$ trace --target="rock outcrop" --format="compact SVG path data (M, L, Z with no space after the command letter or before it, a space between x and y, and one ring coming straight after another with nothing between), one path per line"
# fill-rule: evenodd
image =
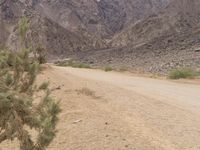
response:
M200 48L200 1L198 0L64 0L0 0L0 46L8 46L12 49L19 49L17 28L20 17L26 15L30 21L30 29L28 33L29 44L33 46L41 45L47 50L49 58L53 59L57 57L64 57L73 56L82 61L92 63L98 66L105 65L111 65L115 67L124 66L136 69L154 72L165 72L171 68L180 67L195 67L199 66L199 54L195 49Z
M61 0L15 0L14 2L11 0L1 0L1 9L0 13L1 19L1 27L0 32L2 36L0 40L1 45L6 41L8 45L16 49L17 35L17 23L21 16L25 15L30 18L31 26L30 30L32 37L32 44L38 44L38 42L48 49L49 54L58 56L63 55L63 56L69 53L81 51L89 49L100 49L109 47L108 41L116 34L123 30L131 24L148 16L153 13L159 12L159 10L167 6L167 0L123 0L125 1L117 0L69 0L65 1Z

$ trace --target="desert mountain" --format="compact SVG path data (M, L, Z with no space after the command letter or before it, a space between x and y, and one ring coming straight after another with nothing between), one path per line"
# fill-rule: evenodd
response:
M97 65L110 65L114 67L123 66L130 68L139 69L143 68L147 71L159 72L171 68L179 66L197 66L199 55L198 50L200 38L199 36L200 28L200 0L14 0L1 0L0 5L1 9L0 14L1 18L0 29L0 41L1 45L5 44L14 49L18 48L17 29L18 21L21 16L26 15L30 20L30 30L28 36L32 41L31 45L41 45L47 49L49 57L61 57L74 56L79 60Z
M199 10L200 1L196 0L171 0L167 6L166 8L162 9L162 11L158 13L155 13L150 16L135 23L134 22L128 27L118 34L113 38L113 45L120 46L118 45L124 46L128 44L140 44L145 43L149 40L151 40L157 37L165 35L171 33L175 35L180 33L187 32L194 28L199 26L200 18L200 8Z
M65 1L61 0L53 1L48 1L42 0L44 1L38 1L36 7L39 12L48 18L56 22L63 27L68 29L72 31L77 31L79 27L86 28L90 33L94 33L103 36L109 36L119 31L124 29L130 22L135 22L148 16L153 13L157 13L161 9L167 6L169 0L110 0L71 0Z
M88 54L81 54L78 58L82 60L85 58L85 62L91 62L100 66L111 66L115 68L123 68L125 67L130 68L134 68L135 70L151 72L167 72L171 69L180 67L193 68L200 68L199 58L200 59L200 15L200 8L199 10L200 0L172 0L170 1L165 1L166 5L162 9L134 22L130 22L124 29L114 35L111 41L112 48L102 51L92 52L88 52Z
M133 23L148 16L153 13L157 13L168 4L168 0L123 0L125 1L117 0L44 0L17 0L13 2L12 0L1 0L1 13L0 11L1 19L1 39L2 43L7 42L9 46L12 43L16 43L15 31L19 18L23 15L28 16L31 20L31 26L30 35L33 39L34 43L38 43L39 40L53 55L60 55L75 51L79 51L89 49L98 49L107 47L106 41L112 38L113 35L125 29L131 23Z

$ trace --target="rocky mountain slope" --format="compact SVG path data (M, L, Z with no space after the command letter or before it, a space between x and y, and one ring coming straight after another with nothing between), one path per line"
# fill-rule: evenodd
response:
M74 21L76 25L76 19L72 18L66 18L67 20L61 18L66 15L64 13L62 16L61 12L55 12L61 10L62 3L58 3L58 6L53 3L58 1L43 1L35 0L23 1L17 0L13 2L13 0L7 0L3 3L2 1L0 14L1 18L1 27L0 32L2 36L0 40L1 45L5 44L13 49L19 49L19 42L17 29L18 27L18 23L19 19L23 16L27 16L30 21L30 28L28 36L29 41L32 41L31 46L36 46L41 45L47 49L49 56L60 56L77 51L85 50L93 48L94 49L102 47L106 47L104 40L94 34L89 33L84 27L78 26L75 31L72 27ZM67 21L70 20L71 26L65 26L65 21ZM67 7L65 7L64 11L67 11ZM68 3L67 6L71 6ZM57 17L56 14L60 14ZM54 7L56 8L54 12Z
M150 15L150 14L158 12L161 9L167 6L169 0L110 0L71 0L65 1L61 0L53 1L46 1L44 0L37 3L36 7L39 12L65 28L66 28L72 31L77 31L80 27L84 28L91 33L94 33L103 36L109 36L123 29L128 24L131 22L135 22Z
M1 31L2 36L0 41L3 43L7 42L7 45L13 45L17 40L15 30L17 27L17 22L21 16L25 15L29 17L31 21L31 26L30 33L33 43L39 44L37 43L43 44L46 49L48 49L50 54L57 55L64 55L70 52L86 50L87 49L96 49L109 47L106 41L112 38L113 35L121 31L128 26L128 25L148 16L153 13L158 12L159 10L167 5L168 0L123 0L125 1L117 0L65 0L67 1L59 0L17 0L13 2L12 0L2 0L0 16L1 16Z
M18 49L17 29L18 21L21 16L26 15L30 20L30 30L28 36L34 46L41 45L47 49L49 58L72 56L81 61L93 64L97 66L108 65L115 67L125 66L128 68L141 69L146 71L157 72L169 70L171 68L188 66L189 67L198 66L199 53L198 52L200 37L200 1L198 0L14 0L1 0L0 5L1 9L0 14L1 18L0 29L0 45L7 45L13 49Z
M175 68L182 67L186 67L198 69L200 68L200 61L199 63L200 55L200 10L199 8L200 4L200 0L171 0L167 6L158 13L154 13L153 15L132 23L126 28L119 33L115 34L111 42L112 48L108 50L103 51L99 51L95 53L88 52L88 54L83 54L78 57L85 62L91 62L100 66L111 66L115 68L125 67L128 68L133 68L136 70L148 72L158 72L167 73L170 69Z
M155 13L152 15L144 19L132 24L114 37L112 42L113 46L120 46L118 45L124 46L128 44L135 44L144 43L155 38L167 33L178 34L183 32L187 32L194 27L198 26L198 24L200 21L200 8L199 10L200 1L198 0L182 0L176 1L178 0L172 0L167 7L163 9L160 13Z

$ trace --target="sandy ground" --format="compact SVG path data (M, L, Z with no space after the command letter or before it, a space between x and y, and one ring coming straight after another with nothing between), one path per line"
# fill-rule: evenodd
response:
M134 76L113 72L106 72L98 70L79 69L56 67L52 67L44 72L39 79L40 81L47 80L51 80L51 88L56 90L52 93L56 98L61 100L62 113L60 115L60 120L58 126L58 131L57 136L47 150L200 150L200 84L182 83ZM11 142L5 142L0 145L0 150L18 150L16 144L11 144Z

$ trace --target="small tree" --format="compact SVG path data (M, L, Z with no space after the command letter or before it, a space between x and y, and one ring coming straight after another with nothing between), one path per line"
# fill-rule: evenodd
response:
M58 119L58 113L60 112L59 103L54 100L50 95L50 91L47 82L43 83L38 86L36 83L36 78L39 72L40 65L37 60L29 60L29 49L24 49L19 52L14 53L6 51L1 51L0 54L0 143L6 140L12 140L16 139L19 141L21 150L45 150L55 137L56 130L56 126ZM37 139L31 137L31 130L37 131ZM26 32L20 33L25 34Z

